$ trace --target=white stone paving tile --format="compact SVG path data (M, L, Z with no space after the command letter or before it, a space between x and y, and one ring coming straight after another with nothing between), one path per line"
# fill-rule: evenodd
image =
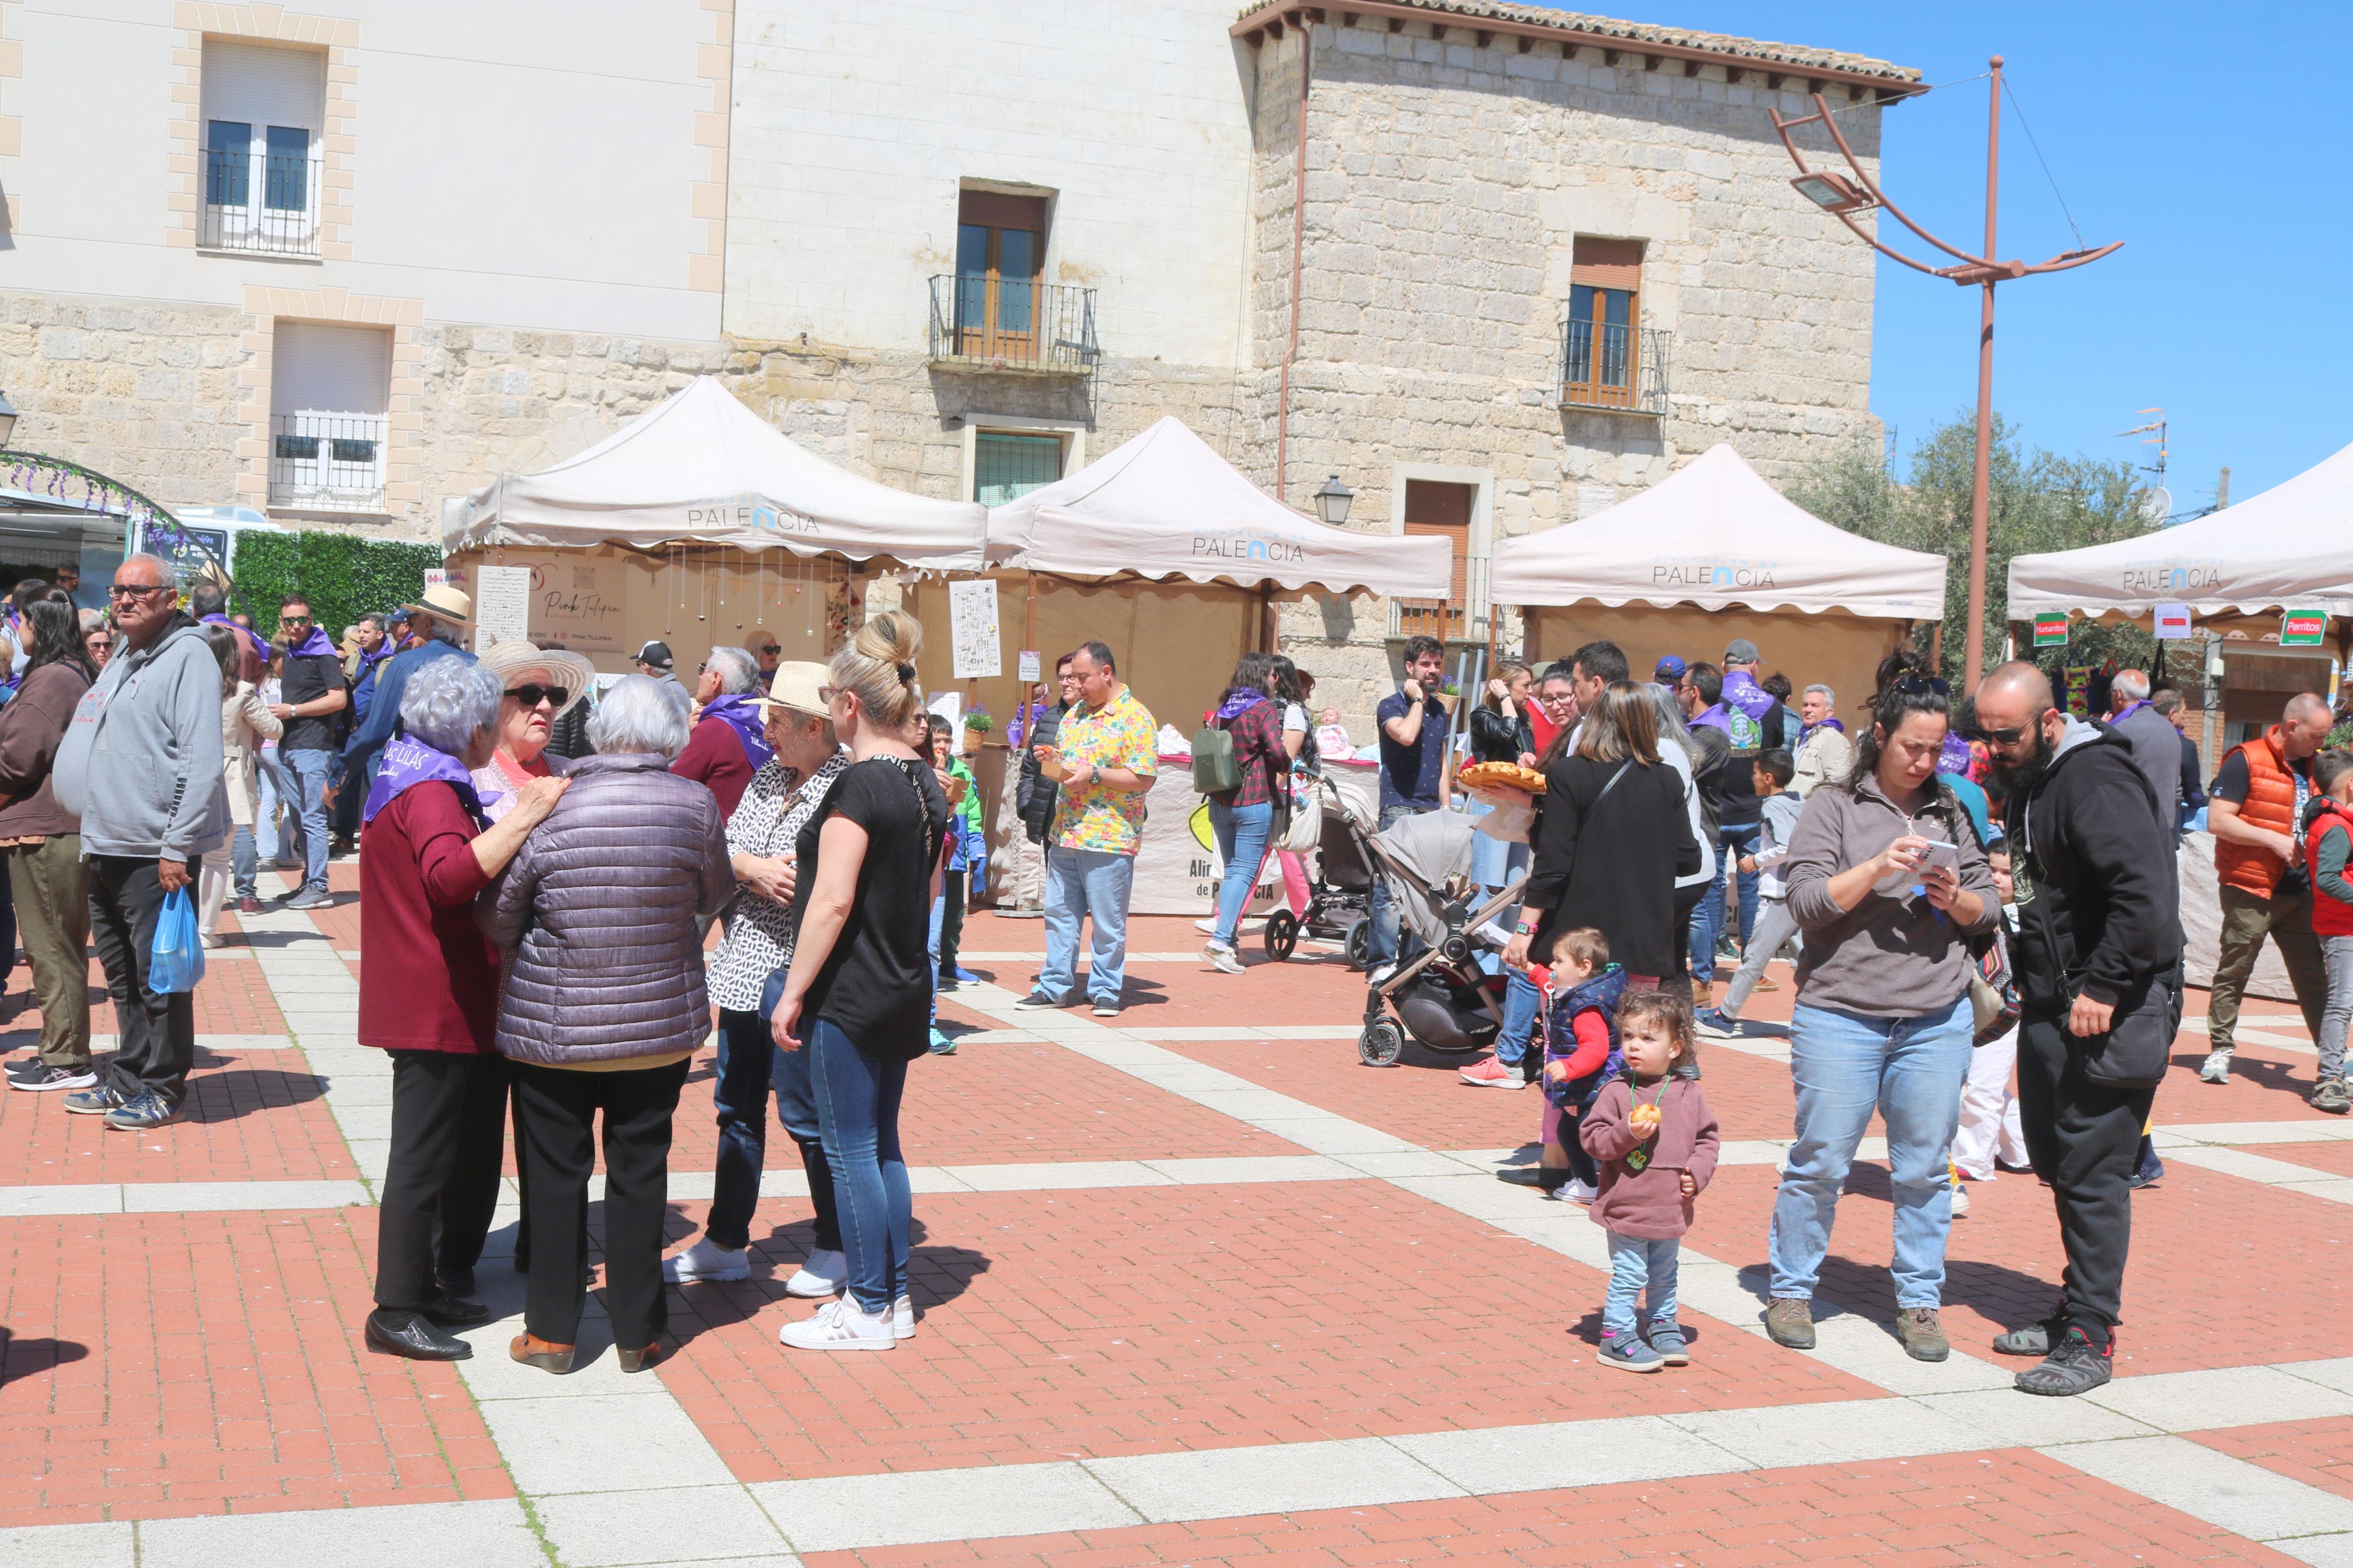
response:
M0 1528L0 1568L137 1568L136 1526L127 1521Z
M567 1568L617 1568L620 1565L676 1562L682 1551L711 1560L786 1553L786 1539L743 1486L732 1484L546 1497L535 1500L535 1510L558 1561Z
M1493 1495L1501 1489L1525 1490L1577 1488L1722 1473L1749 1468L1739 1457L1661 1418L1646 1416L1511 1427L1452 1431L1393 1437L1388 1441L1463 1489L1474 1495Z
M2179 1436L2158 1436L2102 1443L2073 1444L2038 1451L2123 1489L2250 1539L2263 1542L2353 1531L2353 1501Z
M1142 1164L1176 1184L1260 1184L1364 1179L1364 1173L1333 1159L1319 1155L1247 1157L1213 1157L1142 1161Z
M1464 1495L1465 1489L1393 1444L1377 1437L1183 1452L1084 1461L1082 1466L1148 1521L1163 1522L1389 1504Z
M2281 1421L2296 1421L2353 1415L2353 1394L2313 1377L2295 1376L2266 1365L2174 1373L2148 1378L2124 1378L2081 1396L2166 1433Z
M2353 1178L2251 1152L2242 1148L2200 1145L2166 1150L2166 1157L2170 1161L2273 1186L2302 1192L2335 1202L2353 1202Z
M1155 1186L1170 1184L1168 1179L1135 1160L1023 1164L950 1166L944 1169L971 1191L997 1192Z
M480 1568L548 1568L545 1554L513 1500L222 1515L143 1521L138 1526L139 1568L254 1568L259 1564L299 1564L301 1568L417 1568L427 1561ZM56 1568L74 1560L50 1559ZM430 1553L419 1554L424 1542L430 1542Z
M122 1186L117 1183L18 1187L0 1187L0 1217L122 1213Z
M145 1213L245 1211L282 1208L326 1208L371 1204L374 1200L365 1186L358 1181L322 1180L316 1181L129 1184L121 1189L124 1212Z
M1999 1432L1978 1427L1915 1400L1897 1398L1809 1404L1669 1415L1664 1419L1761 1468L1849 1463L2009 1446Z
M920 1544L975 1538L1127 1527L1146 1521L1079 1463L1050 1462L931 1471L754 1483L749 1489L798 1552Z
M2008 1446L2029 1447L2108 1440L2158 1435L2155 1428L2082 1397L2058 1399L2021 1394L2006 1379L2001 1387L1923 1395L1920 1402L1978 1432L1998 1433Z
M506 1458L519 1490L531 1495L733 1484L723 1461L667 1390L659 1394L582 1394L568 1397L485 1400L480 1405L491 1435ZM634 1375L659 1386L659 1373L650 1371ZM558 1385L569 1380L541 1373Z
M2294 1143L2353 1140L2353 1120L2304 1121L2231 1122L2158 1126L2151 1136L2162 1151L2201 1144L2228 1145Z

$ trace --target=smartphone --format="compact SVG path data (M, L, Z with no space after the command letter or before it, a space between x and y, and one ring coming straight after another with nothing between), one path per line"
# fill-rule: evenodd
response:
M1957 845L1946 841L1928 840L1920 869L1940 868L1951 871L1957 877L1959 868L1959 852Z

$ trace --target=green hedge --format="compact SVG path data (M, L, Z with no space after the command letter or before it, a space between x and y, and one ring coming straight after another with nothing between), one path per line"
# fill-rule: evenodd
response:
M397 604L415 601L423 590L425 571L441 567L442 554L437 546L367 540L352 534L307 531L288 534L249 532L239 535L234 555L236 600L265 637L274 631L279 603L286 595L304 595L319 625L333 638L365 612L388 610Z

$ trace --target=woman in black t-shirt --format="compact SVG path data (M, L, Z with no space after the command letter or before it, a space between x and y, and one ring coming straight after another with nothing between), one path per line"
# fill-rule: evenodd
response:
M772 1016L772 1036L784 1052L807 1048L822 1143L833 1176L849 1276L846 1296L779 1332L787 1346L821 1350L888 1350L914 1331L906 1279L913 1202L897 1127L908 1062L926 1052L934 974L928 950L928 921L947 817L947 804L930 766L904 738L922 700L913 666L923 632L914 618L896 612L877 616L831 660L828 713L852 762L796 841L796 863L814 869L798 879L794 917L797 937L791 967Z

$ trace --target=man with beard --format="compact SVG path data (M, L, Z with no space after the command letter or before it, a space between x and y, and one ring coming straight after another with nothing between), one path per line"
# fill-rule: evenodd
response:
M2056 709L2048 679L2031 664L2013 661L1989 675L1975 695L1977 728L1989 745L1994 771L2010 788L2007 810L2020 922L2011 958L2021 1005L2017 1075L2024 1134L2034 1172L2052 1188L2067 1258L2061 1303L2049 1319L1998 1336L1997 1352L2046 1358L2015 1380L2021 1392L2052 1395L2078 1394L2109 1382L2130 1226L2130 1177L2179 1016L2181 944L2175 864L2155 796L2125 737L2104 733Z

